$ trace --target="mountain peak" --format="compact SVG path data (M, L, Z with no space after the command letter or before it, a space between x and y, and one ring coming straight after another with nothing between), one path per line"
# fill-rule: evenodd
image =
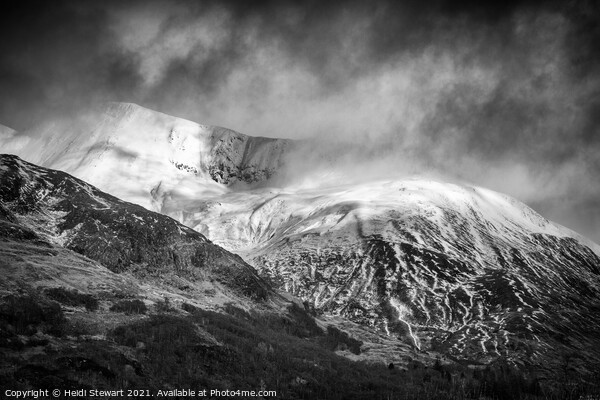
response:
M183 118L177 117L131 102L119 102L111 101L109 102L102 103L88 110L88 114L107 114L116 119L131 117L135 114L140 114L140 116L163 119L168 119L176 122L194 124L194 125L203 126L195 122ZM204 125L207 129L211 126Z
M289 148L290 141L250 137L224 128L208 126L148 109L133 103L110 102L77 117L61 119L44 123L24 132L3 139L3 148L6 153L14 153L26 160L42 166L66 171L99 187L103 190L150 209L159 209L163 197L180 189L194 197L202 197L205 193L222 192L232 183L241 182L252 183L266 180L276 173L282 161L282 154Z

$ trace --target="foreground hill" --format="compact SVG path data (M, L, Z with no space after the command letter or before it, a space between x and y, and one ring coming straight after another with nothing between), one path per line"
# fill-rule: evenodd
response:
M8 215L14 215L23 227L30 229L43 240L74 251L100 263L113 272L130 272L139 276L171 276L185 286L185 281L215 281L228 290L253 298L264 300L268 297L268 287L242 259L211 243L201 234L178 223L169 217L151 212L139 206L124 202L62 172L45 169L25 162L14 156L2 155L0 159L0 200ZM21 228L6 227L6 232L21 235Z

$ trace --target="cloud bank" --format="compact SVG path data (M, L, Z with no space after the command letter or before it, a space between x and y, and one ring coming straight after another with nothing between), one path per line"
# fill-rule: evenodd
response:
M598 2L508 2L501 6L487 6L474 2L399 2L197 1L94 2L90 1L16 2L3 2L0 38L0 123L22 130L39 120L72 113L101 101L127 101L206 124L225 126L252 135L356 143L361 150L349 153L385 173L433 173L506 192L533 206L544 215L600 241L600 75Z

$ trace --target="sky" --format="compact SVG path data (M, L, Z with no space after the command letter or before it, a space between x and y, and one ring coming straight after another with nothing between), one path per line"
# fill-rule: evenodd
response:
M374 170L407 174L426 171L449 180L472 183L512 195L551 219L600 241L600 4L596 1L507 1L498 6L475 1L98 1L4 1L0 5L0 123L21 130L48 119L74 114L104 101L133 102L149 108L202 123L227 127L250 135L314 140L322 151L336 151L339 140L357 144L350 156Z

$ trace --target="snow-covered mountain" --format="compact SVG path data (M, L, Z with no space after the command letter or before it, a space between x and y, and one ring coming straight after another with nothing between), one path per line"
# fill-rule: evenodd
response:
M291 145L290 141L247 136L227 129L203 125L157 112L129 103L110 103L82 115L45 123L16 135L0 135L0 146L2 153L15 154L35 164L68 172L125 200L139 204L149 209L158 209L165 193L183 197L201 198L211 194L226 192L226 185L238 182L252 183L264 180L276 172L282 162L282 156Z
M600 326L598 310L600 294L600 253L597 245L569 230L547 220L525 205L509 197L486 189L414 179L399 181L384 181L308 190L277 189L230 193L216 202L197 202L197 208L178 212L167 203L164 210L223 246L239 253L274 284L304 299L318 312L337 315L368 326L373 326L422 350L434 350L459 359L485 363L504 357L517 362L535 363L553 369L563 361L559 355L571 351L582 355L581 368L597 359L597 339L588 334Z
M417 179L392 179L307 186L279 184L277 188L269 178L276 175L289 160L295 145L292 141L250 137L221 128L203 126L129 104L113 104L84 117L48 124L1 140L2 152L14 153L31 162L66 171L114 195L169 215L206 236L209 240L241 255L273 284L303 298L317 312L344 318L376 329L423 352L435 351L470 363L487 363L500 359L554 371L564 368L566 354L571 354L568 367L580 373L594 373L600 359L600 339L594 334L600 327L600 247L576 233L551 222L515 199L483 188ZM294 153L295 166L303 158Z

